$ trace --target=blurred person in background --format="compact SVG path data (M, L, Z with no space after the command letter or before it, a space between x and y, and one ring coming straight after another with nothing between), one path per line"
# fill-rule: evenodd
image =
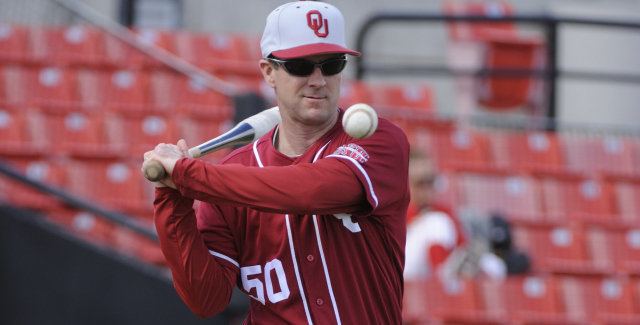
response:
M503 260L492 252L486 235L487 231L465 231L464 223L455 213L453 208L435 202L435 186L438 176L434 161L423 151L414 146L411 150L409 166L409 180L411 195L411 201L408 216L408 224L405 254L405 265L404 274L405 280L414 280L427 279L436 276L442 280L453 279L461 277L469 277L484 276L496 279L503 279L507 273L507 268ZM476 221L472 221L468 228L477 229Z

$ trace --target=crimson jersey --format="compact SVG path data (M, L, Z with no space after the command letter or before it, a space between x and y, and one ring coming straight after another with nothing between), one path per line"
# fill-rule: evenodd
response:
M207 316L226 308L234 284L252 297L246 323L387 324L400 324L403 289L403 273L406 226L405 220L409 197L407 182L409 146L404 133L385 119L380 119L374 136L360 140L349 137L339 123L299 157L290 158L277 151L273 145L275 129L253 143L233 152L218 166L185 157L176 164L172 176L178 190L159 188L156 193L155 220L163 250L173 274L176 290L191 310L202 316ZM202 201L196 214L192 209L193 199Z

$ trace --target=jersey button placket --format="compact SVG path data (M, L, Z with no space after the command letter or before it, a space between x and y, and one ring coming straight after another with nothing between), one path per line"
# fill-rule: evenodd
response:
M317 298L316 300L316 304L319 306L323 306L324 302L325 301L321 298Z
M315 261L315 257L313 255L309 254L309 256L308 254L306 258L307 260L307 261L311 263Z

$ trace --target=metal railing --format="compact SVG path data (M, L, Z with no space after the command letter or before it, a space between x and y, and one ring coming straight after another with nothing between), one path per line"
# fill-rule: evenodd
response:
M640 75L619 73L608 73L564 70L560 68L558 60L559 55L558 36L560 25L580 25L640 30L640 22L624 21L541 15L515 15L499 17L491 17L479 15L451 15L436 13L380 13L372 16L363 23L358 32L356 47L363 55L356 58L356 79L363 79L366 74L405 75L424 75L465 76L484 77L489 76L510 78L527 76L544 79L546 88L546 99L547 117L554 119L557 113L558 78L564 78L640 84ZM365 45L374 27L385 24L402 23L435 23L443 22L488 23L512 22L538 25L544 28L545 69L491 69L483 68L471 70L459 69L454 69L444 64L440 65L424 65L372 63L366 61L366 54Z

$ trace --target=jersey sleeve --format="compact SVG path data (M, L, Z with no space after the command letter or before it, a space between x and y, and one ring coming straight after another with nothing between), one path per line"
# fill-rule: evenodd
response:
M367 208L364 190L358 179L350 169L338 161L322 159L314 163L304 163L287 166L261 168L245 166L237 164L215 165L200 160L184 158L176 163L172 176L173 181L184 196L211 203L223 205L243 206L266 212L305 214L329 214L361 211Z
M207 317L222 311L229 303L239 272L238 267L226 261L221 260L211 253L205 242L212 243L217 240L208 234L201 234L198 228L198 224L193 206L193 200L182 196L179 192L169 188L157 188L154 203L154 221L158 234L162 251L172 272L174 286L178 294L188 307L196 314L201 317Z
M354 139L350 137L332 153L326 156L325 159L336 159L352 170L359 180L365 190L367 200L373 213L381 208L400 209L405 209L409 199L408 184L408 170L409 144L403 132L386 120L380 120L381 124L376 132L371 137L364 139Z

